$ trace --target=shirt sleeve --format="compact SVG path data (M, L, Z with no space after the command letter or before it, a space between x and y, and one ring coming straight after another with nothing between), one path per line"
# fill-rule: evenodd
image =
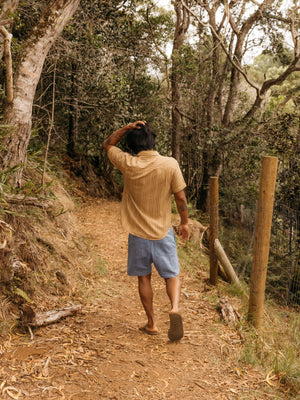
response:
M129 161L130 160L128 159L133 157L128 153L124 152L119 148L115 146L113 146L108 150L107 155L112 164L123 173L127 166Z
M176 165L173 173L171 185L173 194L174 193L177 193L184 189L186 186L186 184L179 166L177 161L176 160Z

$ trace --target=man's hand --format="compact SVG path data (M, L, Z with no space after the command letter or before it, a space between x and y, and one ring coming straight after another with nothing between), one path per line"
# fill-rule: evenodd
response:
M182 239L184 243L188 240L189 240L190 233L189 231L188 224L180 224L178 229L178 233L179 235Z
M174 196L177 208L181 218L181 223L180 223L178 232L184 242L188 240L190 235L188 225L188 210L186 197L183 189L182 191L175 193L174 192Z
M137 121L133 123L132 123L126 126L131 127L130 129L135 129L135 128L139 129L141 127L137 125L145 125L146 123L146 121Z
M133 129L140 129L140 125L145 125L147 121L137 121L135 122L127 125L122 128L119 129L111 134L103 143L103 147L106 152L113 146L115 146L125 134L129 131Z

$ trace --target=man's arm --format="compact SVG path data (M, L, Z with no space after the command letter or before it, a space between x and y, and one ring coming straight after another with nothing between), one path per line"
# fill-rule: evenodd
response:
M188 212L186 196L185 195L184 190L181 191L174 194L176 205L181 218L181 222L178 229L179 236L181 236L183 241L186 242L189 238L190 235L188 225Z
M136 128L139 128L138 124L145 124L145 121L136 121L136 122L126 125L126 126L119 129L111 134L103 143L103 147L106 152L108 152L111 147L116 145L125 134L129 131Z

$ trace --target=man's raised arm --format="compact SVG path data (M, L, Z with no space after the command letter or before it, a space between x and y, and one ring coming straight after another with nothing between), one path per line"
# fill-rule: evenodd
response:
M137 121L135 122L127 125L121 128L114 132L104 141L102 146L107 153L111 147L116 145L124 135L128 132L133 129L139 128L139 124L145 124L145 121Z

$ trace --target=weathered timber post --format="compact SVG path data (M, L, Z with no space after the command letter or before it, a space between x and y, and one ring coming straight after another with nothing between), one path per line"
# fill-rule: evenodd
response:
M254 249L252 267L250 281L250 287L249 310L248 317L257 329L261 329L263 318L263 312L265 292L265 288L270 241L273 207L277 167L277 157L263 157L260 179L259 195L257 211L257 215L255 232Z
M218 201L219 196L218 187L218 177L210 177L209 185L210 213L210 224L209 228L210 232L209 238L210 258L210 283L213 285L217 285L218 281L218 260L216 256L215 251L214 245L215 241L218 237Z
M214 245L214 249L217 257L226 274L229 278L230 282L235 284L239 287L241 287L241 284L238 277L235 272L223 248L219 240L217 239L216 238Z

